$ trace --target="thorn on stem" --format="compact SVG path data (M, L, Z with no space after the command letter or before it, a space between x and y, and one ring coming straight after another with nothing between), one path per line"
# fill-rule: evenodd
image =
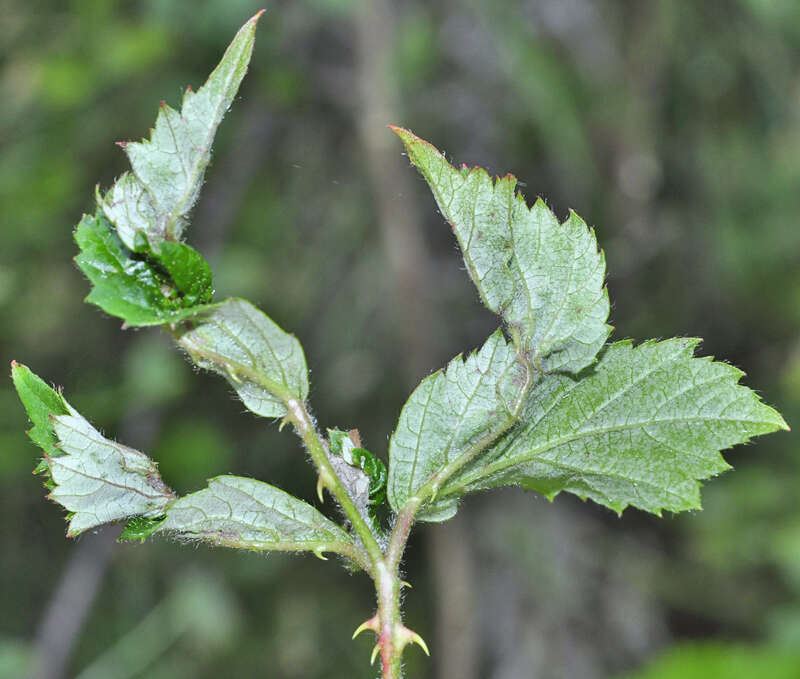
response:
M380 644L376 643L372 651L371 657L370 660L370 666L374 665L375 660L377 657L379 653L380 649Z
M378 621L377 616L373 616L373 617L365 621L357 628L351 638L354 639L362 632L367 630L371 630L377 633L378 631Z
M415 643L420 646L427 656L430 657L430 652L425 641L419 634L413 633L411 640L414 644Z
M422 637L408 628L403 627L401 631L401 638L404 646L411 642L419 645L426 655L430 657L430 652L426 643Z

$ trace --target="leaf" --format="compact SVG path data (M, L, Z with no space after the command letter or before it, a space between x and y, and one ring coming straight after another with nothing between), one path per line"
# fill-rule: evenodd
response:
M196 313L198 309L196 305L209 301L211 296L211 274L208 265L199 253L182 243L160 243L160 251L134 254L124 247L104 216L99 213L95 216L84 215L75 232L75 239L81 251L76 258L76 263L94 286L86 299L111 315L122 318L130 326L160 325L166 323L175 323ZM143 249L150 248L145 240Z
M51 420L52 416L69 414L69 406L61 394L50 387L26 366L12 361L12 379L20 399L24 406L30 419L34 426L28 432L29 437L49 456L61 454L56 447L57 439Z
M61 395L49 387L24 365L12 363L12 377L19 395L34 425L30 437L44 450L46 464L53 484L49 498L60 504L70 513L69 537L99 525L136 516L153 518L163 515L167 505L176 498L159 477L156 464L142 453L105 438L71 407Z
M170 507L164 524L157 530L161 533L170 533L182 539L200 540L221 546L255 550L312 551L320 555L324 552L352 553L355 545L349 535L310 505L270 485L253 479L234 476L220 476L210 480L208 488L181 498Z
M136 540L143 541L154 533L162 526L167 517L163 516L151 519L137 516L128 520L122 532L118 538L118 542L127 541L134 541Z
M134 173L125 173L99 203L108 219L114 224L123 243L131 250L136 250L136 232L142 232L154 247L163 240L179 241L190 211L197 199L211 155L211 147L219 124L232 103L248 67L254 43L256 24L262 12L258 12L240 29L204 86L195 92L186 88L180 113L163 102L149 140L123 144Z
M188 307L206 303L211 299L213 292L212 274L209 266L200 253L184 243L178 242L164 241L157 245L157 251L153 253L154 258L163 266L181 297L181 304Z
M104 197L97 196L97 202L107 219L113 224L120 239L132 252L137 250L137 237L144 233L157 240L163 240L163 235L160 230L158 214L149 193L137 178L131 172L124 172Z
M179 344L199 367L216 372L226 377L248 409L263 417L280 417L286 414L286 402L292 398L303 402L308 394L308 374L302 347L295 337L285 332L261 311L243 299L231 298L220 304L198 314L182 326L176 338Z
M382 533L378 511L386 501L387 469L382 461L362 446L359 431L354 429L347 432L337 429L328 429L329 459L336 475L349 494L356 508L365 520L371 523L377 534Z
M591 499L618 512L631 505L656 514L700 508L700 482L730 468L719 452L757 436L788 427L780 414L762 402L752 390L737 384L743 373L730 365L692 356L699 340L682 338L663 341L647 341L635 348L629 340L609 345L592 371L578 380L562 374L544 376L531 390L519 425L483 455L451 477L440 490L440 499L455 499L468 491L515 484L541 493L551 499L564 490Z
M576 373L593 362L612 329L606 322L609 311L608 293L604 286L605 264L603 253L598 251L593 231L573 212L562 225L540 198L528 209L523 197L515 192L517 180L511 174L494 180L481 168L454 168L435 147L404 129L391 127L404 143L410 159L428 182L442 214L452 227L463 253L466 265L486 307L503 317L515 339L537 369L543 372L566 371Z
M167 506L176 498L161 479L155 463L142 453L102 437L83 417L70 408L71 414L53 417L53 426L58 438L58 447L66 454L48 459L55 487L48 497L60 504L71 513L68 536L72 537L94 527L135 516L156 517L163 515Z
M527 388L527 372L523 363L519 361L513 345L507 344L501 330L496 330L478 352L470 354L465 361L459 356L452 360L444 371L439 371L428 377L414 391L402 410L396 430L391 438L388 495L391 505L398 513L413 496L422 501L436 495L439 485L473 456L516 422L520 401ZM454 516L457 506L457 497L428 501L416 518L422 520L441 521Z

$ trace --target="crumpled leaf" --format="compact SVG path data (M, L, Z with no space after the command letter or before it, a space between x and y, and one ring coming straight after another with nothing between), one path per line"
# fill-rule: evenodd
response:
M87 300L111 315L121 317L129 326L142 326L175 323L196 313L210 300L213 292L211 272L203 257L189 246L182 243L162 242L153 250L145 240L137 253L130 252L122 243L104 216L98 215L84 215L75 232L75 239L81 251L75 261L93 285Z
M68 536L72 537L102 524L138 516L154 518L162 515L175 496L161 479L155 463L142 453L105 438L68 404L61 394L50 388L24 365L12 363L12 377L20 397L34 425L31 438L45 451L45 461L52 485L49 498L63 506L70 513Z
M512 484L540 492L551 499L564 490L620 512L630 505L659 515L664 510L675 512L700 508L700 482L730 468L719 451L787 426L781 415L761 401L755 392L738 384L743 372L727 364L693 356L698 339L679 338L662 341L647 341L635 347L628 340L608 345L591 373L577 380L562 374L545 376L532 388L519 424L489 450L453 475L442 487L438 497L455 499L469 491Z
M221 546L254 550L312 551L320 555L324 552L351 553L355 544L346 532L310 505L268 484L253 479L234 476L220 476L210 480L207 488L181 498L170 507L166 521L158 528L158 532L172 534L181 539L200 540Z
M386 497L387 471L383 462L364 447L363 448L358 430L343 431L338 429L328 429L329 460L339 481L344 485L356 508L364 519L371 524L377 533L381 532L378 510L384 504Z
M143 233L153 246L164 240L179 241L187 222L188 215L197 199L211 155L211 147L219 124L233 101L248 67L254 43L256 24L262 12L259 12L242 27L232 41L219 64L211 74L204 86L195 92L187 87L179 113L163 102L149 140L122 144L132 166L133 173L125 173L99 202L106 216L115 226L122 242L131 250L136 250L136 233Z
M514 346L507 343L499 329L487 341L480 350L463 359L459 356L452 360L444 371L438 371L423 380L405 404L390 443L390 467L387 493L391 505L398 513L410 499L418 494L428 500L417 515L418 520L441 521L453 516L457 508L457 497L435 498L438 491L437 474L446 482L453 465L464 465L475 451L474 446L483 442L485 447L516 422L521 398L525 395L528 380L526 366L518 360Z
M467 268L487 308L502 316L509 327L512 336L538 370L543 372L566 371L576 373L592 363L612 329L606 322L609 312L608 292L604 286L605 264L603 253L599 251L593 231L573 212L562 225L540 198L528 209L523 197L515 192L517 181L511 174L494 180L481 168L454 168L435 147L404 129L391 127L404 143L410 159L429 184L442 214L450 224L459 242Z
M289 399L306 400L308 393L308 373L302 346L294 336L285 332L266 315L246 300L231 298L218 305L197 314L177 331L176 340L198 366L225 376L249 410L264 417L281 417L287 413L286 403Z

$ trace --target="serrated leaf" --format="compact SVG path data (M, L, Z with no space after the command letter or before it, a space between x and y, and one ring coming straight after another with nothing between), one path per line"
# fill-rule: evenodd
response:
M153 517L163 515L167 505L176 498L159 476L156 464L142 453L105 438L81 416L67 404L70 415L51 415L53 430L57 438L57 455L48 455L48 462L54 487L48 497L63 506L69 513L70 519L68 535L73 536L103 524L136 516Z
M57 439L52 423L52 416L69 414L69 407L61 393L51 388L26 366L12 361L12 379L17 392L34 426L28 431L28 435L49 457L61 454L56 447ZM33 473L43 473L48 471L47 461L43 459L36 468Z
M604 286L605 262L593 233L574 212L562 225L540 198L530 209L521 195L515 192L517 181L511 174L494 180L481 168L453 168L435 147L406 130L392 128L403 141L410 159L429 184L442 214L452 227L461 248L467 268L486 306L504 318L512 333L537 369L544 372L565 371L576 373L591 363L609 335L611 328L606 322L609 311L608 293Z
M646 342L636 347L627 341L609 345L592 372L576 381L567 375L546 375L532 388L518 426L490 450L453 476L440 490L440 498L455 498L469 491L511 484L538 491L551 499L564 490L620 512L630 505L659 515L663 509L674 512L700 508L700 482L730 468L719 452L759 435L788 428L780 414L762 402L752 390L737 384L743 373L730 365L692 356L699 340L685 338Z
M209 310L199 313L181 327L177 340L199 367L213 371L226 377L248 409L263 417L280 417L286 414L286 402L290 399L305 401L308 394L308 373L302 347L294 336L285 332L260 310L243 299L231 298Z
M97 202L107 219L113 224L120 239L132 252L137 250L137 235L142 234L147 234L156 240L163 240L163 235L160 231L159 216L149 193L135 176L129 171L120 176L112 187L103 197L97 196Z
M210 269L202 256L187 245L179 243L161 243L162 252L134 254L125 247L104 216L98 215L84 215L75 232L75 240L81 250L75 261L93 285L87 300L111 315L121 318L130 326L158 325L177 322L198 312L197 305L209 301L212 292Z
M240 29L227 49L222 59L203 86L196 92L187 87L180 113L162 102L150 139L123 145L134 173L125 173L99 203L107 218L114 224L123 243L132 250L136 250L136 233L143 232L153 247L164 240L179 241L190 211L197 199L211 155L211 147L219 124L232 103L247 69L252 52L259 12Z
M142 453L105 438L69 405L62 395L49 387L24 365L12 363L12 377L16 388L34 426L29 435L45 452L44 465L37 466L36 472L49 472L48 488L52 489L48 497L66 508L70 522L68 535L73 536L102 524L137 516L154 518L163 514L166 507L175 497L159 476L155 463Z
M463 360L460 356L453 359L444 371L439 371L428 377L414 391L402 410L397 427L390 441L390 464L387 494L391 505L398 513L412 497L427 501L416 517L421 520L441 521L455 515L458 498L434 499L438 490L437 476L444 481L461 465L466 464L477 445L493 441L516 421L520 399L524 394L527 384L526 367L518 359L513 345L507 344L501 331L497 330L480 349Z
M200 540L221 546L255 550L312 551L318 554L328 551L347 553L353 552L354 544L346 532L310 505L270 485L253 479L233 476L220 476L210 480L208 488L181 498L170 507L165 522L157 532L172 534L182 539Z

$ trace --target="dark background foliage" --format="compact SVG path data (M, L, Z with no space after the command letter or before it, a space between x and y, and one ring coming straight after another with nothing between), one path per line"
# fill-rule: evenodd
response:
M497 323L479 304L448 229L386 123L402 124L444 149L454 161L518 175L529 200L541 194L562 218L571 207L592 224L607 255L616 339L702 335L704 352L731 361L792 424L800 412L800 78L800 5L790 0L714 0L702 3L568 0L300 0L266 5L248 78L219 134L216 152L188 239L213 263L218 294L249 297L303 342L312 374L312 404L322 426L359 427L368 447L383 456L403 400L420 379L458 353L476 347ZM314 477L294 437L246 413L219 378L197 374L158 331L130 331L81 301L89 288L73 264L72 227L91 205L95 182L107 187L126 165L114 141L145 136L162 98L177 106L184 85L200 86L238 27L260 7L248 1L0 0L0 359L16 358L65 389L70 401L109 435L149 452L175 490L186 493L217 473L255 475L313 502ZM800 637L800 465L793 435L782 433L728 454L737 470L707 484L704 512L660 519L629 510L622 518L566 495L552 503L514 489L471 497L453 522L421 527L408 548L406 618L431 644L433 659L408 651L409 676L449 679L599 678L643 670L646 677L798 676ZM23 434L27 421L8 380L0 381L0 676L49 678L366 677L371 640L348 635L374 608L369 581L307 556L255 555L153 542L116 546L112 528L68 542L61 514L29 474L38 453Z

